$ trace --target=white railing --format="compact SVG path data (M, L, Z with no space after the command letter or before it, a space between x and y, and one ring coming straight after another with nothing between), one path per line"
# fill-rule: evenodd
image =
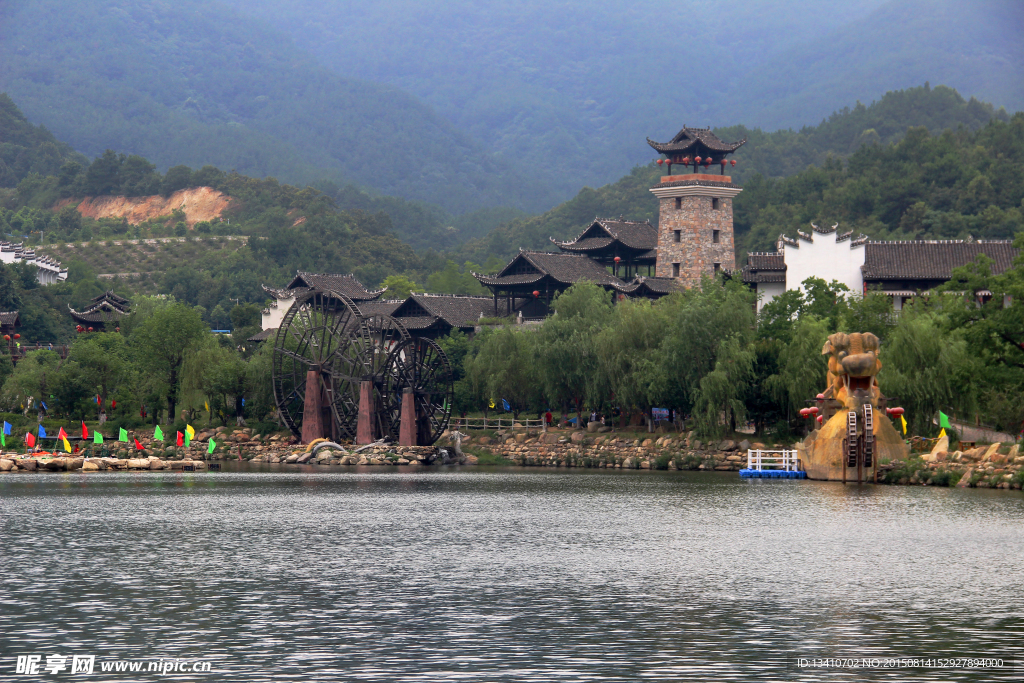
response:
M517 428L526 429L542 429L544 425L542 419L535 419L521 418L516 420L507 416L503 418L501 417L490 418L486 417L479 417L451 418L452 429L499 429L506 428L513 429Z
M774 470L799 471L797 454L797 450L772 450L748 449L748 458L747 469L762 470L769 469Z

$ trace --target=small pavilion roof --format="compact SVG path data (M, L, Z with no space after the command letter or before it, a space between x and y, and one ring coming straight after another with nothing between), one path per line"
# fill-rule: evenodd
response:
M629 250L642 250L646 252L657 248L657 228L648 221L643 222L620 219L597 218L573 240L564 242L549 238L559 249L569 252L592 252L612 247L617 243Z
M725 143L714 134L710 128L692 128L685 126L669 142L659 143L647 138L647 143L659 153L672 155L691 151L696 153L711 152L719 158L731 153L746 143L746 138L738 142L730 143Z
M118 322L129 314L127 311L123 311L107 303L91 307L86 311L79 312L69 306L69 311L73 319L82 324L103 324L111 322Z
M388 288L373 291L366 288L351 274L320 274L297 271L296 275L284 290L295 290L301 288L307 289L330 290L343 294L355 301L364 301L376 299ZM275 298L283 298L272 293Z
M582 254L529 251L520 251L497 275L490 276L472 273L483 285L494 287L518 287L540 282L547 276L557 284L570 285L583 280L588 280L598 284L612 287L624 284L622 280L610 274L601 264Z
M273 337L277 334L278 328L269 328L261 331L248 338L247 341L259 343L267 340Z
M16 311L6 311L0 312L0 326L7 328L10 327L20 326L20 320L19 311L15 310Z
M80 313L83 315L90 314L98 311L109 310L115 310L119 311L123 314L129 314L131 303L129 299L117 295L112 291L108 290L103 294L92 299L90 304Z
M424 329L435 327L451 327L464 329L473 328L481 317L490 317L494 315L494 300L489 297L452 295L420 294L413 293L389 314L400 320L409 330ZM499 315L504 315L504 301L498 303Z

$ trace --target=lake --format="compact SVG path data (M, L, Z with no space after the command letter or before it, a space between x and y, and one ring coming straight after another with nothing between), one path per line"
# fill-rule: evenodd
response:
M224 472L10 474L0 476L0 680L32 680L16 674L17 658L95 656L91 677L60 670L43 678L76 680L355 681L1020 680L1024 673L1024 497L1018 491L846 485L794 480L742 480L734 473L482 468L466 469L347 469L226 463ZM932 667L897 670L829 670L800 667L801 659L830 657L916 658ZM960 657L1002 658L1003 669L956 669L936 660ZM208 666L211 673L172 671L160 677L144 668L156 661ZM142 661L142 672L100 670L118 661Z

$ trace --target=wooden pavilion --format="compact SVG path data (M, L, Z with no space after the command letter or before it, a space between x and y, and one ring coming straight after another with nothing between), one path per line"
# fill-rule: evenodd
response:
M645 268L650 276L657 260L658 229L648 221L642 222L620 219L606 219L596 218L581 234L571 241L560 241L549 238L562 252L582 254L607 267L611 267L614 275L625 278L640 274L641 269Z

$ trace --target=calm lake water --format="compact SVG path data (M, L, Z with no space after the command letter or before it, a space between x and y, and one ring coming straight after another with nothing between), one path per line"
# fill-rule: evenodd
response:
M343 472L294 467L244 468L223 472L0 475L0 680L34 680L14 673L19 655L96 655L94 675L45 674L35 679L102 680L318 681L1017 680L1024 678L1024 497L1019 492L843 485L798 481L740 480L736 474L499 469L410 471L373 469ZM994 671L939 669L845 672L799 669L796 657L999 657L1017 668ZM176 659L210 662L210 674L100 673L103 661Z

